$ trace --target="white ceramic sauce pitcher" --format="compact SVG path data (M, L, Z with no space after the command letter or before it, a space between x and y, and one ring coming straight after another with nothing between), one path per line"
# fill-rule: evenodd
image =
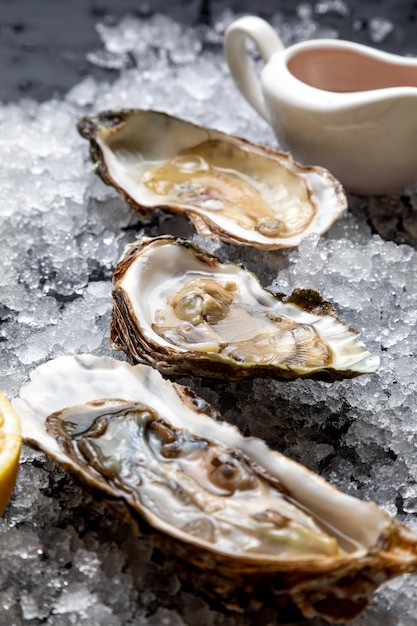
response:
M384 194L398 191L417 181L417 60L379 51L366 46L346 41L323 39L302 42L285 49L274 29L260 17L246 16L235 21L226 32L224 44L226 58L232 75L238 88L253 107L270 123L282 148L290 151L295 158L303 163L318 164L327 168L351 191L363 194ZM245 48L246 36L255 42L265 63L259 79Z

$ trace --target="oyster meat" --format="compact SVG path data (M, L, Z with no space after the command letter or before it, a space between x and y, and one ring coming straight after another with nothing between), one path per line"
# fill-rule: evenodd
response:
M177 373L227 377L233 379L255 376L269 376L281 378L311 377L332 380L373 372L379 364L379 358L371 355L354 331L337 319L333 307L312 290L298 290L285 300L262 288L256 276L236 264L223 264L215 257L201 250L188 241L167 236L145 238L130 245L116 267L113 280L113 310L111 326L111 338L115 347L124 350L134 362L145 362L165 373Z
M341 184L328 171L320 167L303 166L295 162L289 155L216 130L205 128L161 112L146 110L127 110L119 112L104 112L93 118L86 117L79 120L78 127L81 134L90 141L90 152L95 170L105 182L112 185L124 196L135 211L142 217L159 208L186 215L198 233L210 237L219 237L225 241L255 246L267 249L296 246L307 233L324 233L348 206Z
M20 416L25 441L38 446L68 469L75 472L89 484L126 501L153 529L153 538L178 564L180 571L191 573L206 591L215 595L232 607L244 602L248 608L259 606L259 602L274 601L284 612L295 605L307 618L320 615L332 620L351 619L364 608L375 588L391 577L417 570L417 537L374 505L344 494L299 464L268 448L262 440L242 436L234 426L216 419L216 412L186 388L163 379L159 372L145 365L132 366L108 357L83 356L60 357L38 367L13 403Z

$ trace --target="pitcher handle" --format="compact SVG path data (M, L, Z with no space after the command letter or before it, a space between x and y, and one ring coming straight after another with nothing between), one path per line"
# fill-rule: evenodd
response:
M255 16L245 16L232 23L225 32L224 51L229 68L236 85L242 94L259 114L269 122L268 115L259 78L256 73L253 64L247 54L245 47L245 38L249 37L256 45L263 59L266 63L274 53L284 49L283 43L273 28L264 20Z

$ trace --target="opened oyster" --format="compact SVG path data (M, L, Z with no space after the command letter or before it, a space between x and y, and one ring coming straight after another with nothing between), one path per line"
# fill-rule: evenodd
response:
M227 377L237 379L252 376L268 376L284 378L313 377L329 380L350 377L375 371L379 357L371 356L354 331L343 324L336 316L333 308L312 290L297 290L287 301L262 288L256 276L235 264L222 264L216 257L204 252L186 240L177 240L167 235L153 238L145 238L127 247L125 254L116 267L113 282L113 313L111 327L111 337L115 347L123 350L136 362L145 362L166 373L185 373Z
M77 125L80 133L90 141L90 152L96 171L106 183L113 185L124 196L135 211L142 217L156 208L162 208L174 213L185 214L199 234L211 237L219 237L225 241L256 246L267 249L296 246L305 235L313 232L324 233L347 207L346 199L341 186L326 169L296 164L290 155L257 145L235 136L199 126L164 113L146 110L128 110L119 112L103 112L95 118L82 118Z
M155 531L154 540L179 561L179 567L194 573L206 591L221 597L230 607L241 601L254 608L261 602L272 601L285 611L294 603L308 617L320 615L332 620L351 619L365 607L373 590L388 578L417 569L417 538L373 504L343 494L299 464L270 449L259 439L243 437L233 425L213 420L216 412L188 389L164 380L157 371L144 365L132 366L114 359L83 355L79 357L60 357L37 368L13 404L21 417L24 440L40 447L65 467L77 473L88 483L128 502Z

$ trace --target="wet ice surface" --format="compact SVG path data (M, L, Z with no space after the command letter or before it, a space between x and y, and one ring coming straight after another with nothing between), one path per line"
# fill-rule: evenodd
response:
M97 25L104 45L89 55L89 62L121 70L113 84L99 84L89 76L64 98L39 104L29 101L0 108L1 285L0 294L2 357L0 388L13 398L33 367L55 355L85 352L112 354L108 335L112 270L125 245L141 234L193 235L185 220L157 213L146 223L139 222L120 197L92 174L85 141L74 130L78 117L107 108L144 107L160 109L267 144L276 143L268 127L237 94L224 64L220 46L225 26L237 16L230 10L217 12L214 26L183 26L160 14L141 19L126 18L116 25ZM317 471L347 492L373 501L417 531L417 489L415 396L417 383L416 336L417 251L416 190L381 200L350 197L351 211L322 238L311 236L294 251L260 252L194 236L195 241L225 259L239 261L258 273L263 283L288 294L295 286L313 286L334 304L341 318L358 329L370 350L382 357L377 374L333 384L314 382L247 381L243 383L182 379L222 411L225 418L237 424L243 432L264 438L272 446ZM145 537L141 537L96 494L80 486L41 453L24 448L15 494L0 524L0 625L38 624L91 626L212 624L273 626L278 620L273 607L265 607L255 615L228 613L182 581ZM417 624L417 579L409 576L384 585L365 614L352 623L356 626L409 626ZM296 22L287 22L278 13L270 18L287 43L308 37L337 36L336 29L318 27L311 5L301 4ZM350 15L347 2L320 2L315 11ZM385 37L390 25L375 22L369 37Z

